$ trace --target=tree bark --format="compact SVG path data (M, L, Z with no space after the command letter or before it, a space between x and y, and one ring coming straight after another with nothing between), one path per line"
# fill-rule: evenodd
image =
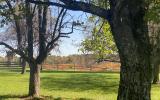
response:
M43 68L43 64L41 64L41 69L40 69L42 72Z
M148 60L141 60L142 62L146 62L146 65L145 63L141 63L140 61L135 62L131 62L130 60L130 62L122 61L122 63L120 75L120 79L118 95L118 100L150 100L150 96L151 84L149 79L150 79L148 75L146 74L150 74L150 71L146 69L145 68L145 67L149 67L148 61L147 63L146 61ZM133 61L135 57L134 57L130 59L132 59L132 61ZM135 64L136 63L138 64Z
M153 84L157 84L159 81L159 71L160 69L159 66L160 68L159 64L155 64L153 74Z
M30 63L29 66L30 64L30 73L29 86L29 96L35 97L39 97L40 95L40 69L37 64Z
M150 100L151 81L152 77L152 70L150 62L150 46L148 32L148 28L147 23L144 19L145 13L146 11L145 4L144 0L131 0L133 1L127 0L116 0L116 3L114 3L111 9L113 13L110 24L111 24L111 29L118 49L121 62L120 80L118 94L117 100Z
M26 71L26 63L25 59L21 58L20 59L20 63L22 68L21 73L22 74L24 74Z

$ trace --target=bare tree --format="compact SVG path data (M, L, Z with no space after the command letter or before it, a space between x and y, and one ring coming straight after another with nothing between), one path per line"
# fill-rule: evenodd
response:
M65 16L67 12L67 10L63 8L62 7L58 13L57 11L57 16L54 16L54 20L52 19L53 20L47 18L47 15L49 7L46 5L39 5L37 6L29 3L28 0L22 1L21 2L21 3L17 3L18 2L6 0L8 7L12 13L11 12L11 16L15 16L16 17L14 10L13 11L14 8L12 4L16 3L18 4L25 4L23 14L25 13L26 33L25 32L26 38L26 40L25 41L27 46L25 47L23 47L21 43L22 39L22 34L19 28L20 28L20 24L16 24L16 23L20 23L20 19L13 18L15 22L16 26L16 31L18 44L17 47L13 47L8 44L4 42L0 42L0 45L4 45L7 48L19 55L29 63L30 69L29 89L29 96L38 97L39 97L40 85L40 75L39 77L40 70L40 66L39 66L46 58L52 49L56 47L58 45L58 41L63 37L66 37L73 32L73 28L74 24L65 20ZM34 18L38 20L37 34L35 34L34 19ZM68 32L64 32L64 29L66 25L70 25L72 27L71 28ZM49 27L51 28L48 28L49 24L49 22L55 23Z

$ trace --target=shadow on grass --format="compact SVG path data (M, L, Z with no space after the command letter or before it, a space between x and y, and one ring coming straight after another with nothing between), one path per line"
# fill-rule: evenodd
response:
M119 80L118 75L112 74L98 73L78 72L80 73L74 72L64 72L66 71L58 72L53 72L55 71L47 72L49 71L41 73L43 74L41 80L41 87L50 91L54 90L61 91L68 91L68 93L73 91L74 92L81 92L91 90L95 90L99 92L101 92L105 94L107 93L109 94L113 93L117 93L118 83ZM0 100L12 99L17 98L17 99L22 97L23 96L15 95L1 95L0 93ZM47 98L43 100L72 100L71 98L64 98L58 97L60 98L54 98L52 96ZM2 76L7 75L5 76L15 75L17 74L7 73L2 73ZM74 100L90 100L92 99L82 98L78 98ZM37 100L42 100L44 99L34 99ZM45 74L45 73L49 73L50 74Z
M58 77L54 76L54 74L51 76L42 77L41 80L42 82L41 87L47 89L51 91L53 90L70 91L78 92L80 91L84 92L82 91L94 90L101 91L105 93L117 93L118 83L118 77L114 77L110 75L108 77L104 75L98 74L88 74L90 73L86 74L73 74L75 73L71 74L66 76L65 75L61 77L61 76Z
M0 72L16 72L20 73L21 71L21 67L0 67Z
M59 98L54 98L51 96L44 96L44 100L73 100L73 99L69 98L65 98L57 97ZM75 99L74 100L91 100L93 99L81 98L77 98Z
M40 98L32 98L32 99L26 96L14 95L0 95L0 100L4 100L8 99L12 100L10 99L16 99L29 100L73 100L70 98L65 98L57 97L59 98L54 98L51 96L43 96ZM93 99L82 98L78 98L75 100L91 100Z
M19 95L11 95L7 94L9 95L0 95L0 100L12 99L11 98L13 99L22 97Z

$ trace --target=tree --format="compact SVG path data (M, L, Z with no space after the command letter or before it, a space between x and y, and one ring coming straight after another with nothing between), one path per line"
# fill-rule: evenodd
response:
M7 19L8 20L4 20L3 18L3 21L8 23L9 22L10 24L7 30L10 35L14 35L16 37L14 38L13 38L10 36L5 37L8 39L6 40L12 41L16 41L17 43L17 48L22 49L22 48L26 48L26 30L25 25L26 27L25 23L24 18L25 20L24 15L24 14L20 12L23 10L24 6L20 3L23 3L19 1L21 0L16 0L18 1L14 3L16 3L13 7L11 4L11 2L13 3L12 1L7 0L3 0L6 4L7 5L1 5L2 7L2 10L1 15ZM22 62L20 62L20 63L22 67L22 69L21 73L24 74L25 70L25 66L26 64L25 59L21 58L20 58ZM5 7L4 9L3 6ZM6 9L8 10L3 10ZM8 13L5 13L6 12Z
M91 32L91 36L88 36L83 42L82 40L80 51L82 51L84 53L88 52L95 55L95 57L98 61L99 62L100 62L106 59L107 55L112 54L117 54L117 51L115 43L113 39L113 37L110 31L110 27L107 22L102 22L104 23L100 22L99 24L101 25L96 25L93 29L92 34ZM102 23L102 25L100 24Z
M147 11L148 5L146 1L147 0L103 0L105 4L107 4L110 6L107 8L102 7L92 4L95 2L89 2L92 0L88 0L88 2L82 1L70 0L58 0L62 2L63 3L47 2L46 2L30 0L31 3L42 4L57 6L63 7L72 10L78 10L94 14L101 17L105 19L109 22L113 36L115 40L119 54L121 62L120 81L118 93L118 100L150 100L151 81L152 75L151 76L152 70L150 60L150 45L148 33L148 29L147 22L144 18Z
M23 46L18 44L17 47L13 47L4 42L0 42L0 45L4 45L7 48L19 55L29 63L30 69L29 88L29 96L35 97L39 97L40 85L40 75L39 77L40 71L40 67L39 65L45 60L48 55L50 51L58 45L58 41L63 37L66 37L73 32L73 26L72 22L69 22L65 20L65 15L66 17L67 10L63 8L54 16L54 20L53 18L47 18L47 15L49 7L46 5L39 5L37 6L29 3L28 0L22 1L19 2L21 3L16 3L18 2L14 0L8 1L10 0L3 0L6 1L2 3L2 7L6 2L7 6L5 5L9 12L11 12L12 13L5 14L5 9L2 10L1 15L7 19L10 19L10 21L15 21L15 24L20 21L21 18L17 18L16 11L14 5L14 4L18 4L18 7L19 5L21 9L19 9L21 13L18 15L21 15L25 17L25 22L27 31L26 34L25 33L27 39L26 40L27 46L25 47L21 47ZM21 43L21 39L22 33L20 33L16 32L17 36L17 43ZM64 32L64 29L66 25L70 25L71 27L71 29L67 31L69 32ZM34 20L38 20L38 26L36 27L34 27ZM6 20L7 23L9 23L9 20ZM20 28L19 26L17 27L16 25L16 28ZM16 17L16 18L11 17L14 16ZM36 28L38 30L33 30Z
M16 22L17 19L14 19L14 22L11 22L11 26L10 24L7 30L6 30L8 35L10 36L7 36L4 32L3 34L3 38L7 38L5 42L11 41L14 42L12 41L18 42L16 37L18 36L15 36L19 33L21 36L20 35L21 38L19 42L20 42L22 43L17 43L17 45L14 45L20 48L26 48L27 45L26 40L26 30L27 32L25 22L24 18L20 19L20 20L17 24L13 23ZM21 73L22 74L24 74L26 71L26 63L25 58L24 60L21 56L19 62L22 68ZM21 30L17 31L17 26L19 30L20 29ZM24 53L28 53L26 51L26 49Z

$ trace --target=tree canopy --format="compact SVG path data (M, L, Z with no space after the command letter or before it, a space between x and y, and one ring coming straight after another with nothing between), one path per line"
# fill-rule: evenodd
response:
M94 27L91 34L89 35L91 36L87 36L83 42L82 40L80 51L82 51L84 53L90 53L95 55L95 57L98 61L102 61L106 59L107 57L107 55L113 54L117 54L117 49L112 35L111 32L109 24L106 21L102 22L102 20L99 24Z

